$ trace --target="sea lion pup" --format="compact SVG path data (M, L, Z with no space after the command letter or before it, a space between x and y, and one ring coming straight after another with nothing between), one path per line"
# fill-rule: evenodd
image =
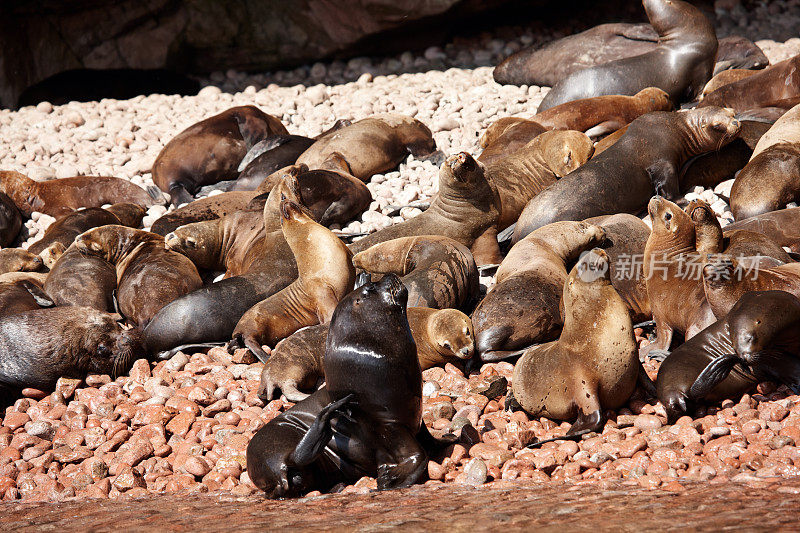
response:
M394 113L382 113L366 118L321 136L311 147L298 157L297 164L306 164L309 169L319 168L328 157L335 152L340 153L351 167L353 176L367 182L375 174L385 172L394 168L410 153L416 157L426 156L437 149L429 128L420 121L410 117Z
M783 143L800 144L800 133L798 133L800 121L800 103L790 109L778 119L775 122L772 126L759 140L754 149L751 160L755 159L759 154L771 146ZM798 68L800 68L800 56L797 56L798 60ZM800 74L796 77L800 77Z
M666 112L654 112L639 117L630 124L626 133L611 147L533 198L524 209L516 226L512 242L516 242L533 230L558 220L581 220L594 216L624 212L635 214L646 207L648 199L655 193L670 198L677 198L681 190L679 175L682 167L692 156L718 149L732 141L739 134L740 125L730 110L708 108L678 113Z
M436 309L460 308L477 297L479 290L479 274L471 252L463 245L447 237L430 235L426 236L403 237L377 244L355 255L352 261L354 266L371 274L385 274L392 273L402 276L401 280L409 292L408 303L410 307L428 307Z
M354 254L362 251L376 244L401 237L424 235L440 235L448 237L470 248L475 240L489 228L496 225L501 212L500 198L496 186L486 177L483 165L475 160L464 151L448 158L442 165L439 174L439 190L427 210L411 219L375 232L349 245Z
M65 253L67 248L61 242L55 242L39 253L45 267L50 271L61 256Z
M739 220L784 208L786 204L800 199L800 143L780 143L769 147L750 160L737 176L730 193L730 206L735 218Z
M497 271L495 285L477 307L471 316L476 336L476 349L483 362L495 361L519 355L519 351L535 343L556 339L563 324L560 309L560 304L564 283L568 276L567 266L578 259L580 253L600 244L605 235L604 230L597 226L583 222L558 222L536 230L512 247Z
M500 198L501 214L497 226L499 231L516 222L528 201L557 180L575 170L588 161L593 152L593 144L586 135L578 131L567 130L565 131L550 131L543 133L518 150L504 157L495 159L492 163L485 165L485 174L497 189Z
M115 266L117 279L117 297L120 311L124 317L140 327L144 327L157 312L169 302L202 286L202 281L193 263L183 255L165 248L163 237L152 233L118 225L109 225L89 230L76 238L74 245L80 253L100 257Z
M800 96L800 83L797 70L800 66L800 54L791 58L771 66L741 80L724 85L716 90L706 95L697 107L714 106L730 108L738 113L751 109L770 106L770 103Z
M528 144L537 136L548 130L534 121L518 117L504 117L490 124L481 137L479 141L482 151L477 160L486 165L490 164L501 158L513 153Z
M551 130L575 130L584 132L590 137L598 137L615 131L631 122L643 114L656 111L669 111L673 108L669 96L664 90L653 87L649 87L641 90L632 96L614 95L597 96L564 103L533 115L530 119Z
M0 396L7 398L27 387L43 390L53 389L59 377L82 378L89 374L106 374L116 377L126 372L135 360L144 356L139 330L125 329L119 322L119 316L84 307L56 307L51 309L33 310L9 316L0 320Z
M791 263L773 266L748 265L735 258L723 256L711 256L704 260L702 274L705 293L708 303L717 318L725 316L741 297L748 292L768 290L781 290L792 294L796 296L800 295L800 263Z
M278 118L264 113L253 105L234 107L190 126L168 142L157 157L152 168L153 182L163 191L170 194L173 206L193 201L192 195L202 186L236 178L238 165L252 146L263 139L272 135L285 135L289 133Z
M81 253L73 243L68 249L61 254L51 268L50 273L44 282L43 289L57 306L70 306L89 307L107 312L115 312L114 292L117 288L117 277L116 268L104 258ZM64 246L59 243L55 243L51 246Z
M274 347L278 342L303 327L329 321L339 300L353 287L355 280L355 271L351 261L352 255L343 242L328 229L315 222L304 208L289 199L281 201L281 225L284 236L297 262L298 278L287 287L252 307L242 316L233 332L233 339L228 347L247 347L264 363L269 356L262 346Z
M16 239L22 226L22 217L19 210L11 199L5 194L0 191L0 247L6 247L12 244Z
M605 423L605 410L618 408L626 403L635 389L640 367L632 323L627 306L611 284L609 259L602 249L596 248L583 256L572 270L563 288L564 312L564 327L559 340L526 349L514 368L512 383L513 397L525 411L534 416L543 416L559 420L577 419L568 430L565 437L574 438L593 431L600 431Z
M699 9L682 0L643 0L643 5L651 24L659 36L658 46L653 50L644 54L611 62L579 71L558 82L547 94L539 107L539 113L560 104L579 99L611 94L632 95L647 87L657 87L667 92L674 103L693 99L712 76L718 44L714 28Z
M800 208L787 208L736 221L725 227L726 231L743 230L753 231L764 234L772 241L780 246L790 248L791 252L800 253Z
M323 376L323 359L329 324L321 324L301 329L277 344L263 370L258 395L265 402L272 400L278 388L289 401L298 402L310 396L300 390L314 390ZM419 362L422 370L472 358L474 347L473 329L469 317L456 309L434 309L422 307L407 307L407 314L410 328L416 345Z
M39 254L55 242L59 242L67 249L78 235L92 228L112 224L117 224L130 227L138 227L147 210L142 206L128 203L114 204L108 208L93 207L79 210L57 220L48 227L41 239L33 243L28 249L32 253Z
M34 272L42 270L44 264L42 258L35 254L21 248L5 248L0 251L0 274L12 272Z
M642 359L653 350L669 350L675 332L682 333L687 340L714 321L714 315L706 299L699 271L702 260L696 249L696 238L694 225L690 217L675 204L656 195L647 206L652 222L652 230L645 247L644 258L644 268L647 290L653 313L657 336L656 341L642 349L640 354Z
M757 73L757 71L744 69L732 69L721 71L708 81L701 92L699 99L701 100L714 91L727 84L736 82L751 76Z
M695 227L696 241L696 251L702 254L722 254L738 258L757 256L773 258L781 263L788 263L793 261L787 252L780 246L764 234L755 231L745 230L723 230L715 214L707 202L698 198L689 202L685 210L692 220Z
M431 438L422 422L422 377L415 344L406 316L407 293L396 275L390 274L377 283L367 283L343 298L333 315L327 340L324 360L325 386L265 425L252 439L247 450L248 471L254 484L272 497L296 496L313 489L327 490L339 482L352 482L365 475L376 477L378 490L407 487L424 479L427 467L427 455L419 439ZM382 319L373 323L377 315ZM363 324L374 324L367 329Z
M29 218L34 210L58 218L65 216L82 207L100 207L106 204L129 203L150 207L155 204L154 199L145 190L125 179L105 176L79 176L41 182L35 181L18 172L12 171L0 171L0 191L10 197L23 215Z
M783 291L752 291L743 296L729 312L730 336L734 350L716 358L701 372L690 389L693 396L703 397L724 381L737 364L743 364L759 381L773 381L787 385L796 394L800 393L800 300L795 296Z
M20 280L18 281L4 282L0 283L0 319L15 314L27 311L40 309L44 307L53 307L55 304L41 288L32 282L27 280Z

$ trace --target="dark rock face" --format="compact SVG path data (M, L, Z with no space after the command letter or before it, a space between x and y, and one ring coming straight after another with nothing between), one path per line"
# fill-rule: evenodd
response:
M392 2L372 0L237 0L222 2L212 0L6 0L0 11L0 104L9 107L17 105L19 95L24 89L60 72L73 69L110 69L115 68L148 69L168 68L183 72L207 72L232 68L241 70L264 69L313 61L346 49L363 38L445 12L457 5L465 13L495 7L506 0L476 2L472 0L399 0Z

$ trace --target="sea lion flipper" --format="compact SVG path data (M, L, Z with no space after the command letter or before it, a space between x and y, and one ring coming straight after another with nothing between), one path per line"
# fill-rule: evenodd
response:
M739 360L738 356L734 354L728 354L717 357L709 363L698 376L692 385L689 390L689 397L695 399L703 398L711 392L713 388L724 380Z
M631 40L651 42L658 42L658 35L652 27L648 24L635 24L622 27L618 27L614 33L617 35L624 37Z
M386 442L391 442L391 455L384 451L379 451L378 458L380 462L378 469L377 484L378 490L385 490L408 487L422 480L427 473L427 466L428 462L426 452L406 427L399 424L393 424L382 427L381 431L386 438Z
M644 368L643 364L640 361L638 364L638 381L640 385L647 395L651 397L657 397L656 388L655 384L649 376Z
M458 442L458 438L453 434L445 434L442 439L438 439L432 435L425 424L422 423L416 437L417 441L430 456L436 455L449 446Z
M321 410L308 430L298 443L287 459L287 464L298 467L309 466L320 454L332 437L333 431L330 422L334 415L343 415L342 408L351 403L355 397L353 393L342 398L330 403Z
M660 160L645 169L648 174L656 195L672 200L680 196L680 191L678 185L678 178L679 174L678 170L671 162L664 160Z
M763 350L750 356L750 366L754 369L754 373L759 380L767 380L774 381L786 384L796 395L800 389L800 359L786 352L779 350Z
M29 281L25 280L20 283L31 295L39 306L43 308L48 308L56 306L54 302L41 288Z

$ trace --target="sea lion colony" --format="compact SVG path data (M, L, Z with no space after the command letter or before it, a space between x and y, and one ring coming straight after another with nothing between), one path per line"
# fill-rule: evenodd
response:
M105 175L37 182L11 170L0 173L0 243L17 243L24 217L51 215L56 221L34 247L0 249L0 384L5 413L0 433L0 496L115 495L200 486L245 493L251 482L272 497L297 496L351 485L387 489L438 479L478 484L488 479L603 477L620 457L646 482L666 477L696 479L735 474L741 468L783 475L798 467L797 428L783 423L800 388L800 243L796 208L786 205L800 197L796 160L800 88L793 70L799 56L771 66L752 59L755 45L728 47L721 62L713 27L686 1L644 0L654 30L652 46L637 56L611 46L598 64L563 68L581 53L581 33L559 48L557 88L540 112L500 120L484 131L483 154L437 152L432 133L422 121L393 112L339 123L314 139L290 134L291 126L253 106L238 106L197 123L170 141L153 164L153 180L178 208L150 224L158 233L138 229L146 209L165 197ZM413 204L422 212L365 237L338 230L370 205L363 182L398 165L407 156L441 162L438 192L427 205ZM708 203L683 201L693 184L692 167L703 163L703 184L712 187L737 175L730 197L736 223L723 229ZM769 442L768 448L694 462L714 436L742 440L741 434ZM514 61L516 83L531 83L543 75L527 50ZM226 193L196 201L199 186L238 178ZM702 87L724 68L762 69L757 75L717 76L708 92ZM667 73L647 59L661 47L676 71ZM741 422L741 433L719 429L719 416ZM779 401L766 411L752 410L757 398ZM479 286L480 273L494 279L486 293ZM234 384L246 374L247 391ZM742 139L736 152L724 149Z

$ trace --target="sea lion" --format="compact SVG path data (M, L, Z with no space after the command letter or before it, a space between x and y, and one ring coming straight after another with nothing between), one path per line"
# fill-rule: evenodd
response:
M653 350L669 350L674 332L683 333L687 340L712 323L715 319L704 292L698 269L702 263L701 257L696 251L696 238L694 225L690 217L675 204L659 196L654 196L649 203L648 210L652 223L652 230L645 247L644 258L644 268L647 290L656 326L656 341L642 349L641 356L645 356Z
M736 82L751 76L757 73L757 71L744 69L732 69L721 71L708 81L701 92L699 99L702 100L707 95L727 84Z
M626 403L635 389L640 366L632 323L627 306L611 284L609 259L602 249L596 248L583 256L571 272L563 288L564 312L564 327L559 340L527 349L514 367L512 382L513 397L525 411L534 416L543 416L560 420L577 419L567 431L565 437L576 437L592 431L600 431L605 423L605 410L620 407Z
M150 207L155 204L153 198L142 188L125 179L103 176L79 176L40 182L33 180L18 172L12 171L0 171L0 191L11 198L21 213L27 217L36 211L58 218L65 216L82 207L100 207L106 204L129 203Z
M794 144L781 143L770 146L748 162L737 176L730 193L730 206L735 218L739 220L784 208L787 203L800 200L800 142Z
M59 377L82 378L89 374L106 374L116 377L127 371L135 360L145 356L137 329L125 329L119 322L119 316L84 307L56 307L51 309L34 310L8 316L0 320L0 395L5 399L12 398L24 388L30 387L42 390L52 390Z
M760 381L772 381L785 384L796 394L800 393L800 299L789 293L777 290L749 292L740 299L729 313L730 335L734 350L716 358L706 366L689 389L694 397L703 397L725 380L738 364L744 365Z
M800 103L790 109L778 119L775 122L772 126L759 140L753 151L751 160L755 159L759 154L771 146L784 143L795 144L800 144L800 109ZM798 57L798 67L800 67L800 54ZM800 78L800 71L798 71L797 78Z
M42 258L35 254L21 248L7 248L0 250L0 274L12 272L34 272L42 270L44 265Z
M27 311L39 309L43 307L53 307L55 304L41 288L32 282L24 280L13 282L4 282L0 283L0 319L4 318L11 315Z
M680 0L643 0L642 3L652 26L658 32L659 42L655 49L640 55L614 61L575 72L554 85L540 104L538 113L563 103L589 97L612 94L632 95L648 87L657 87L667 92L674 104L687 99L693 99L712 76L718 44L714 28L699 9L688 3Z
M10 197L0 191L0 247L9 247L16 239L22 226L22 217L18 209Z
M323 376L323 360L329 324L322 324L301 329L277 344L263 370L258 395L266 403L275 397L276 388L280 390L289 401L298 402L310 396L300 390L312 390ZM474 350L473 328L469 317L455 309L435 309L409 306L407 310L408 321L417 349L417 354L422 370L471 358Z
M505 157L498 158L486 165L485 174L497 189L500 198L501 214L497 226L498 230L504 229L516 222L528 201L562 177L575 170L588 161L593 152L593 144L586 135L578 131L567 130L565 131L549 131L539 135L526 145Z
M431 132L422 122L413 118L394 113L375 114L322 136L296 160L298 164L305 164L312 170L319 167L334 152L340 153L351 167L353 176L367 182L375 174L385 172L394 168L410 153L416 157L421 157L432 153L436 148Z
M55 242L39 253L45 267L50 271L51 271L58 259L66 252L67 248L60 242Z
M262 346L267 344L271 349L281 340L303 327L329 321L339 300L352 288L355 281L355 271L351 263L352 255L343 242L329 230L314 221L304 208L289 199L281 201L281 227L297 263L299 277L289 286L252 307L242 316L234 330L231 346L244 345L265 363L268 357Z
M559 222L538 229L513 246L496 272L496 284L488 293L471 315L476 337L476 349L483 361L494 361L518 355L520 350L538 342L545 342L557 338L563 324L559 308L564 284L568 276L567 266L576 260L582 252L600 244L605 235L604 229L584 222Z
M255 144L241 162L238 168L240 173L229 190L234 191L248 191L257 189L266 177L285 167L295 164L297 158L311 146L316 141L311 138L295 135L274 135Z
M117 297L120 311L124 317L140 327L144 327L157 312L169 302L202 286L202 281L193 263L183 255L165 248L164 238L156 234L119 225L109 225L89 230L76 238L74 244L79 253L101 257L116 267Z
M117 288L117 275L115 267L103 257L81 253L73 243L58 259L52 268L43 286L44 290L58 306L71 306L90 307L102 311L115 312L114 297L114 292Z
M531 120L549 129L564 130L575 130L584 132L590 137L597 137L611 133L628 124L643 114L655 111L670 111L673 107L668 94L662 90L654 87L646 87L632 96L614 95L598 96L566 102L532 116Z
M189 203L199 187L236 178L238 166L250 147L265 138L274 135L285 135L289 133L278 118L264 113L254 105L234 107L201 121L184 130L167 143L156 158L152 168L153 182L163 191L169 194L173 205Z
M593 157L596 157L615 144L627 131L629 125L626 125L621 128L599 140L595 145L595 149Z
M771 257L782 263L792 262L792 258L782 247L763 234L758 232L747 230L723 230L715 214L707 202L695 199L691 201L684 210L690 217L695 227L697 253L705 254L722 254L739 258L757 256Z
M349 247L354 254L362 251L376 244L401 237L425 235L442 235L448 237L470 248L474 241L489 228L496 225L500 215L501 209L499 194L493 183L486 177L483 165L475 160L464 151L448 158L442 165L439 174L439 191L426 211L408 220L373 233L353 243Z
M533 198L524 209L516 225L512 242L516 242L533 230L558 220L582 220L590 217L621 212L636 213L642 210L653 193L676 199L680 193L679 173L684 163L692 156L720 148L733 140L739 132L740 125L730 110L708 108L678 113L654 112L639 117L630 124L626 133L611 147Z
M761 233L780 246L790 248L792 252L800 253L800 208L788 208L763 214L734 222L726 227L727 231L739 230L748 230Z
M493 73L495 81L502 84L552 86L577 71L653 51L657 47L658 35L650 24L611 23L599 25L582 32L556 40L538 49L530 47L509 56L495 68ZM744 69L764 69L770 61L753 42L738 36L730 36L719 40L714 73L733 68Z
M548 130L534 121L518 117L504 117L492 123L485 131L479 141L482 151L477 160L486 165L515 152L529 143L537 136Z
M745 293L754 291L777 290L788 292L796 296L800 294L800 263L790 263L781 265L762 267L758 265L746 265L737 258L722 256L711 256L704 261L702 273L705 295L715 316L719 318L726 315Z
M179 227L196 222L208 220L214 220L249 208L250 204L257 195L254 191L233 191L195 200L184 206L166 213L156 220L151 227L150 232L165 236ZM260 210L256 206L254 210Z
M124 203L113 205L106 209L95 207L88 208L77 211L57 220L48 227L41 239L33 243L28 249L31 253L39 254L55 242L63 244L65 248L69 247L78 235L92 228L112 224L117 224L130 227L138 227L141 223L142 219L146 212L145 207L134 204Z
M401 280L408 291L408 304L412 307L427 307L436 309L461 308L478 297L479 289L479 273L474 259L468 248L447 237L430 235L397 238L377 244L355 255L352 261L354 266L371 274L385 274L392 273L402 276Z
M339 482L352 482L365 475L376 477L379 490L404 487L423 480L427 466L427 455L417 438L430 435L422 424L422 378L414 341L406 317L406 292L398 278L390 274L376 284L368 283L344 298L334 313L326 345L324 364L326 386L269 422L252 439L247 450L248 472L254 484L272 497L296 496L313 489L327 490ZM360 327L379 315L383 319L372 328Z
M776 64L738 81L727 84L708 94L699 102L698 107L715 106L730 108L737 113L755 108L770 107L771 103L800 96L800 77L797 72L800 67L800 54L791 58Z

